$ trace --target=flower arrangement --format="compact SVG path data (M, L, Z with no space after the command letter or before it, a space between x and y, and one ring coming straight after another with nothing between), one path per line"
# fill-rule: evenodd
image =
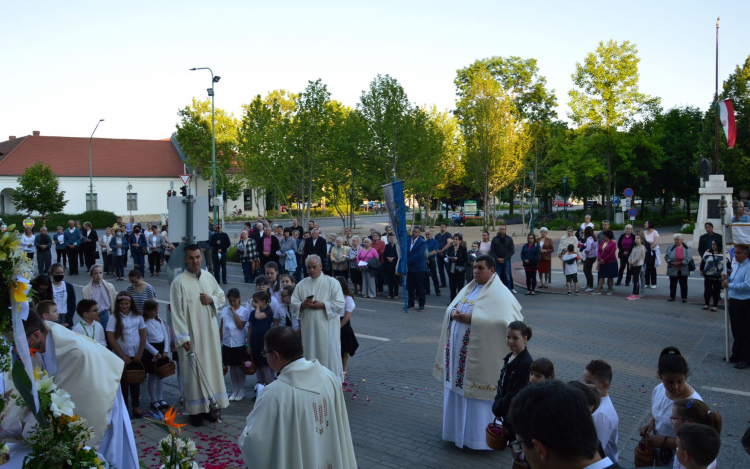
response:
M191 439L180 436L181 428L186 424L178 424L174 422L176 415L176 411L172 406L166 413L156 412L152 413L159 420L146 419L166 431L169 434L161 440L159 446L160 450L159 453L162 464L159 469L203 469L194 460L197 453L197 449L195 444Z
M26 440L32 450L23 461L23 469L45 469L50 467L69 469L88 469L92 468L103 469L111 467L94 449L87 446L88 441L93 437L94 429L88 425L86 420L74 413L75 405L67 392L57 387L52 377L37 368L33 371L39 398L40 410L36 414L37 422L33 431ZM25 405L21 397L14 392L11 397L21 405Z

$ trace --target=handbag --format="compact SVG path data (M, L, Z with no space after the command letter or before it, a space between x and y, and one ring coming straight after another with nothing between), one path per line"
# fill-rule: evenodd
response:
M688 263L688 268L690 272L695 271L696 269L695 263L693 259L690 259Z
M99 258L100 260L100 253L97 249L94 253L94 259L98 260Z
M369 259L368 258L367 265L368 269L375 270L379 269L381 266L381 264L378 257L373 257Z

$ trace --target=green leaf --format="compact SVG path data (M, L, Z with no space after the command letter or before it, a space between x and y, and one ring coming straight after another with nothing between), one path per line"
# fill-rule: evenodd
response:
M15 361L12 370L12 376L16 389L36 419L41 428L49 428L49 423L44 415L36 409L32 393L32 384L20 359Z

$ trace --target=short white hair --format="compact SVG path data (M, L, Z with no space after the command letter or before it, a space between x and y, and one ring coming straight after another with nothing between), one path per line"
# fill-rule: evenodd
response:
M355 240L359 242L361 242L361 239L359 235L355 235L351 237L352 242L354 240Z
M681 233L676 233L673 235L673 239L675 240L679 238L679 239L684 240L683 234Z
M322 262L320 257L319 256L315 254L311 254L306 258L305 263L306 266L309 266L312 261L322 266Z
M625 229L630 228L632 231L633 227L631 224L627 224L625 227Z
M367 243L368 242L372 243L372 241L369 237L365 237L362 241L363 243Z
M543 227L540 229L540 233L543 232L549 232L548 228L547 227Z

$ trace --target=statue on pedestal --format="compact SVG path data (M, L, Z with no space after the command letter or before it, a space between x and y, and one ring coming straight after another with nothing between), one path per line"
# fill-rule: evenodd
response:
M705 183L708 181L711 170L711 163L702 155L700 155L699 168L701 175L701 182L700 187L705 187Z

